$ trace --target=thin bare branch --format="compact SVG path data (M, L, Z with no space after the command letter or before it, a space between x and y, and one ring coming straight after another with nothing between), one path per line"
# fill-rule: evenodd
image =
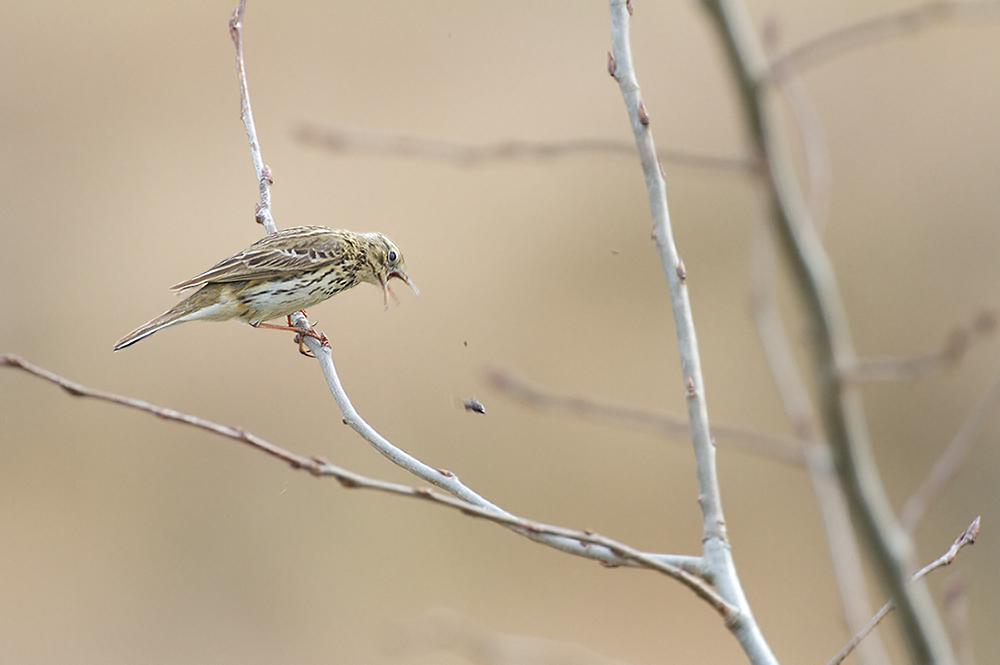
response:
M801 71L842 53L856 50L866 45L908 33L946 21L979 21L1000 17L1000 3L995 0L976 2L957 2L932 0L923 4L893 11L840 27L792 48L772 60L770 69L762 74L762 83L767 81L763 77L778 78L792 69Z
M760 218L753 229L750 269L752 311L757 333L785 411L797 434L804 442L806 465L824 528L827 544L846 624L851 634L863 629L871 615L871 602L858 542L852 527L848 502L836 476L835 466L829 446L823 438L820 418L813 404L775 299L775 259L772 238L765 220ZM887 665L891 662L880 637L876 634L862 644L857 653L863 665Z
M0 366L19 369L54 383L75 397L88 397L140 410L164 419L182 423L241 442L289 464L293 469L306 471L317 477L334 477L346 489L369 489L427 501L452 508L470 516L484 519L507 527L534 540L583 557L593 559L612 567L624 565L649 568L678 580L707 602L728 622L738 614L738 609L726 601L700 577L701 569L699 558L647 553L596 533L551 525L516 516L493 506L480 498L478 504L432 490L375 479L344 469L318 457L306 457L269 442L241 428L224 425L137 399L91 388L33 364L14 354L0 355ZM463 487L452 472L433 468L432 473L449 480L435 483L446 488ZM324 348L314 338L308 338L316 343L314 351ZM464 493L476 497L467 487ZM357 423L347 423L358 429Z
M907 584L907 573L915 567L914 544L897 520L881 479L873 452L860 390L846 381L843 373L857 362L845 308L833 266L812 221L768 103L765 81L769 66L746 5L738 0L701 0L716 27L734 78L752 152L760 159L763 189L778 240L800 294L811 333L818 408L823 428L823 438L830 444L839 479L857 522L860 534L872 553L878 577L897 601L905 640L912 661L947 665L955 662L942 621L926 584Z
M962 574L958 572L950 577L946 582L944 588L944 599L949 632L958 658L958 665L974 665L975 660L973 655L970 631L970 624L967 587Z
M643 169L653 227L653 235L667 283L672 308L691 432L699 491L698 498L703 520L703 561L722 597L739 608L739 614L726 624L736 638L750 661L756 665L777 665L777 661L755 619L741 585L728 540L718 481L714 445L711 438L704 384L693 317L686 283L687 277L678 255L671 229L664 176L657 158L651 127L651 118L643 103L632 59L629 28L632 9L630 0L610 0L612 51L608 59L608 71L618 84L623 98Z
M941 567L949 565L953 562L962 548L968 545L974 544L978 537L980 524L980 516L977 516L970 524L963 533L959 535L948 550L940 557L922 568L911 577L911 581L918 580L934 570Z
M487 374L487 381L495 388L527 405L538 408L566 412L575 415L613 422L637 429L650 430L675 439L690 439L690 426L686 418L670 414L665 414L631 406L613 404L582 396L569 396L538 388L505 371L493 370ZM767 433L739 427L712 425L712 432L717 445L745 451L801 467L805 464L801 440L789 436Z
M978 536L980 517L977 517L955 541L946 553L911 576L910 581L916 582L935 569L952 563L961 549L967 545L973 544ZM830 660L828 665L839 665L868 635L888 613L897 608L894 599L889 599L863 629L849 641L847 645Z
M806 195L812 221L821 236L826 227L829 215L831 183L831 173L829 153L819 114L809 96L802 78L792 67L792 62L777 63L776 78L778 88L785 100L800 138L805 164L807 188ZM764 26L762 42L769 55L777 51L779 42L779 28L777 20L773 18Z
M428 611L416 617L395 623L384 641L390 655L397 657L413 657L430 651L443 649L455 653L462 661L482 665L603 665L627 665L622 661L606 657L579 645L547 639L502 633L449 609L437 608Z
M237 71L241 100L241 114L244 121L260 192L260 200L255 211L255 218L266 230L268 234L276 233L276 227L271 213L270 186L273 182L270 168L263 162L249 98L243 53L242 30L246 0L240 0L238 7L234 11L229 23L229 31L234 43Z
M953 479L964 464L983 429L993 416L1000 401L1000 373L998 373L989 388L980 398L951 441L933 465L931 470L915 492L908 498L900 512L900 522L908 532L912 532L928 508L940 493Z
M991 337L996 333L998 321L997 311L992 310L980 311L969 325L957 327L950 333L940 349L902 358L890 357L859 358L854 368L848 370L846 376L848 380L858 383L884 381L908 381L955 367L963 358L974 343Z
M570 139L559 141L508 140L494 143L478 144L356 128L319 127L311 124L302 124L293 134L300 143L333 152L356 152L446 161L461 167L470 167L492 162L531 158L544 159L590 154L636 155L634 143L613 140L591 139ZM750 164L746 158L733 155L664 150L657 153L661 161L672 166L742 173L750 170Z

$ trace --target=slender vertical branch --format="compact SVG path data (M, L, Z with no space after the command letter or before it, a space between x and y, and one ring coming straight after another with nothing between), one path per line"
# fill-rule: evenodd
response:
M813 332L813 358L815 362L819 410L825 437L831 447L837 473L863 538L874 557L878 575L898 605L904 636L913 661L921 663L953 664L955 660L945 630L924 582L906 583L915 565L913 543L896 519L883 486L871 448L861 394L843 378L857 360L833 267L810 217L787 156L776 144L776 129L766 109L767 61L745 6L733 0L702 0L718 31L737 87L753 152L758 159L770 209L782 249L789 262Z
M771 234L762 218L755 226L751 254L751 296L754 321L776 387L788 418L799 438L804 441L803 450L807 468L824 527L828 548L848 630L853 634L859 632L866 624L871 614L871 605L857 540L852 530L849 505L837 479L829 446L823 439L820 420L812 402L775 301L774 266L775 260ZM877 633L864 642L858 653L863 665L883 665L891 662Z
M626 107L639 153L646 184L653 225L653 234L669 289L679 350L699 486L699 499L703 520L703 557L705 566L723 598L739 608L740 614L727 624L752 662L759 665L778 663L753 617L739 580L727 536L716 469L715 450L710 434L705 391L692 313L686 285L687 272L677 253L671 231L664 178L657 156L650 126L650 117L643 103L633 65L630 44L629 24L632 8L630 0L610 0L612 51L608 60L609 72L618 82Z
M240 0L239 5L234 11L229 23L229 30L234 43L237 71L241 100L241 115L244 121L260 192L260 199L255 212L256 221L264 226L268 234L276 233L276 227L270 209L270 186L273 182L270 169L263 161L250 103L244 63L242 37L242 29L246 0Z

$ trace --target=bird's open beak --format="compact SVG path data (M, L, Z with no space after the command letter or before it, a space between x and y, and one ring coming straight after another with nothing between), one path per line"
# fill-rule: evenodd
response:
M393 271L388 274L386 278L380 280L383 291L385 308L388 309L388 295L391 295L398 304L398 299L392 291L387 283L389 279L396 278L406 283L417 296L419 296L419 290L409 277L400 271Z
M387 279L397 278L406 283L417 296L419 296L419 290L408 276L400 271L391 271L388 276Z

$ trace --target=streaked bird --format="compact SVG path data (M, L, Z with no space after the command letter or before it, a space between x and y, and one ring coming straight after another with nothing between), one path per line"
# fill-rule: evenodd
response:
M253 326L296 330L265 323L310 307L363 282L379 285L383 289L384 303L388 307L389 279L401 279L419 296L419 291L407 275L402 253L390 239L379 233L360 233L315 226L291 228L269 235L203 273L171 288L180 291L201 287L168 311L127 335L115 345L114 350L118 351L166 327L189 321L223 321L235 319Z

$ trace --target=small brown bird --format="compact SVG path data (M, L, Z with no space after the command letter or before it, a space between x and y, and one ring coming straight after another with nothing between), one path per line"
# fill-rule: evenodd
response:
M220 321L236 319L255 327L285 328L264 323L269 320L287 316L321 302L364 281L381 286L387 308L388 279L395 278L402 280L419 296L419 292L406 273L402 254L390 239L379 233L358 233L315 226L291 228L269 235L203 273L171 288L177 290L202 287L168 311L127 335L115 345L114 350L118 351L165 327L193 320Z

